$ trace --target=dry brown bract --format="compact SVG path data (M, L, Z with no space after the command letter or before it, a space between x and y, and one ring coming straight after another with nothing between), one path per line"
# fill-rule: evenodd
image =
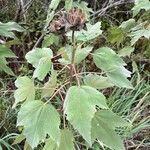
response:
M72 9L67 12L62 12L60 17L59 17L51 22L49 27L48 28L51 33L56 33L61 34L66 32L70 30L80 30L84 27L87 20L86 21L86 16L84 12L80 9L76 8L74 8Z

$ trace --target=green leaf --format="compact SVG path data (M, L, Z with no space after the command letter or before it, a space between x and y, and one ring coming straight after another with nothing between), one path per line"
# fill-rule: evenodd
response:
M7 66L7 62L5 58L8 57L12 58L16 57L14 53L7 47L4 45L0 44L0 71L2 71L6 72L6 73L14 76L14 74L11 69Z
M73 4L73 0L66 0L65 3L65 8L66 10L70 10L71 9Z
M85 30L83 30L75 32L75 38L78 40L76 41L86 42L91 40L94 39L102 34L102 30L100 29L101 27L101 22L97 22L97 23L93 25L89 24L87 24L87 31Z
M15 38L15 36L13 32L11 31L16 31L21 32L25 31L24 28L23 28L15 22L11 22L5 23L0 22L0 35L6 37Z
M47 29L50 23L54 17L55 13L54 9L53 11L49 10L48 11L48 12L45 25L44 27L44 31L47 32Z
M133 12L133 16L135 17L140 11L141 10L143 9L147 11L150 10L150 1L148 0L135 0L135 6L132 8Z
M88 56L91 51L92 51L93 47L89 46L88 46L84 48L78 47L77 48L75 55L75 61L74 59L75 64L78 64Z
M124 40L125 38L125 34L123 30L121 28L117 27L112 27L110 31L109 32L108 39L112 44L116 44L115 43L119 46Z
M131 88L132 88L132 86L130 82L128 81L127 77L130 77L131 73L130 71L129 71L124 67L126 64L113 50L107 47L101 47L103 48L99 48L94 54L94 61L97 67L103 70L107 75L111 82L120 87Z
M60 48L60 53L62 53L62 58L59 59L59 62L66 65L67 64L71 64L72 54L73 50L73 46L69 45L65 45L67 46L65 47L61 49Z
M16 57L14 53L7 47L4 45L0 44L0 58L3 57L10 57L11 58Z
M42 47L48 47L52 45L53 44L59 45L57 44L59 44L59 40L58 36L55 35L51 33L50 34L45 36L43 42L42 43Z
M24 146L23 150L33 150L29 144L28 144L26 140Z
M5 37L14 38L15 38L15 34L13 32L5 30L0 28L0 35Z
M73 135L71 131L69 129L65 129L61 131L61 138L59 146L60 147L56 150L75 150L73 141L74 141Z
M48 97L52 96L52 95L56 89L58 85L57 84L57 72L53 70L51 76L51 78L49 78L49 81L45 83L45 84L42 90L42 97Z
M50 58L46 57L42 58L41 58L37 67L34 72L33 77L36 78L36 77L40 80L42 81L48 73L50 71L52 64Z
M124 68L125 69L123 66L127 65L126 64L113 50L107 47L103 47L101 48L100 48L97 50L96 51L94 54L94 61L97 67L105 71L106 72L110 72L116 69L122 69L122 72ZM125 76L130 76L130 72L126 70L124 70L123 74L127 75Z
M17 135L17 136L12 144L13 145L21 143L25 138L26 137L22 134L21 134Z
M50 104L45 104L41 101L37 100L33 101L31 101L23 105L20 110L18 114L17 121L17 126L24 126L24 134L26 137L27 141L30 145L32 148L37 147L38 143L46 139L47 133L51 138L51 139L55 141L58 145L59 142L60 134L59 124L60 126L60 120L59 115L55 108Z
M145 28L137 30L132 29L132 32L128 35L132 38L131 41L131 45L134 45L140 38L144 37L148 39L150 38L150 30L148 29L143 29Z
M86 48L81 48L81 46L79 46L76 48L74 62L76 64L78 64L86 58L92 50L93 47L89 46L85 47ZM66 55L64 55L64 58L59 59L59 62L63 64L71 64L72 55L73 47L69 45L68 47L67 45L64 51Z
M25 31L24 28L19 25L15 22L10 22L4 23L0 22L0 29L4 29L5 30L6 29L8 31L16 31L21 32Z
M60 0L51 0L50 7L50 9L55 10L58 6L60 2Z
M113 86L112 82L107 78L109 77L105 77L94 74L95 75L92 74L90 74L84 77L84 83L87 85L97 89L102 89L106 88L111 87Z
M107 117L109 118L110 116L108 117L108 115L103 112L103 110L101 111L96 112L94 117L92 121L92 137L94 141L96 139L102 142L110 148L116 150L125 150L123 143L121 139L115 132L111 127L111 124L112 118L111 121L106 120ZM105 117L106 115L106 119Z
M104 95L95 89L91 87L87 86L83 86L79 87L75 86L71 86L73 87L70 87L67 93L64 104L64 113L67 114L67 120L72 124L74 128L78 130L79 132L83 137L89 144L90 145L92 144L91 139L91 122L94 115L96 111L96 105L100 107L101 108L108 108L105 99Z
M129 19L129 20L122 22L122 24L118 27L122 28L125 32L129 32L132 28L136 26L136 24L135 19Z
M25 101L23 100L30 101L31 101L35 99L35 89L33 81L26 76L22 76L24 77L18 77L16 81L15 82L15 86L19 89L15 90L14 95L15 99L15 103L13 104L13 108L17 106L16 105L20 102Z
M26 57L27 61L30 63L36 68L34 72L33 77L36 78L36 76L39 80L43 80L45 77L49 72L51 68L52 64L51 59L53 56L52 50L48 48L37 48L27 53L25 57Z
M3 71L8 74L14 76L14 74L11 69L7 66L7 62L5 58L1 57L0 58L0 71Z
M62 64L63 64L67 65L71 63L71 54L73 50L73 47L70 45L66 45L66 46L59 49L58 54L61 54L62 58L58 59L58 61Z
M126 56L130 56L133 51L134 51L134 47L128 46L125 47L118 52L119 56L125 57Z
M131 126L131 123L128 122L116 114L109 110L99 110L98 114L99 113L98 117L99 116L100 117L102 121L108 124L109 128L115 129L117 127L124 127ZM109 119L109 124L108 122Z
M74 141L73 135L71 131L68 129L64 129L60 131L62 132L61 133L59 146L57 146L55 142L51 139L50 138L46 140L45 145L43 149L44 150L55 150L53 149L60 150L75 150L73 141Z
M126 88L133 89L133 87L131 83L126 77L123 73L125 70L124 71L123 69L121 74L121 70L117 70L117 69L113 71L107 73L108 78L113 82L116 86Z
M49 138L49 139L46 140L43 150L54 150L56 146L56 144L53 140Z

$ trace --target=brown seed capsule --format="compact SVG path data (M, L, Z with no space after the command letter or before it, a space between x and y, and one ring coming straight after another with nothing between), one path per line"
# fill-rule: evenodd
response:
M55 20L51 22L49 28L48 28L50 32L55 33L64 33L70 30L79 30L83 28L86 22L86 19L85 14L82 10L77 8L74 8L72 9L67 12L62 12L60 17L59 17Z
M52 21L49 27L48 26L48 30L52 33L61 33L65 28L66 24L64 19L63 18L59 18L56 20Z
M73 27L77 29L77 30L84 27L82 26L85 24L86 20L85 14L82 10L77 8L74 8L70 10L67 15L67 20L69 23L70 25L71 23L71 27Z

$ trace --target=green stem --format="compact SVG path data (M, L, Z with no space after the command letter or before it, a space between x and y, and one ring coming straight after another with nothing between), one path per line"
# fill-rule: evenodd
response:
M74 35L75 31L72 31L72 41L73 49L72 53L71 64L74 64L75 54L76 49L75 46L75 39Z
M72 42L73 48L71 60L70 70L71 76L70 80L70 84L72 84L72 82L74 74L75 72L75 76L77 81L78 86L80 86L80 82L77 76L77 75L74 62L75 59L76 47L75 43L75 39L74 35L75 31L72 31Z

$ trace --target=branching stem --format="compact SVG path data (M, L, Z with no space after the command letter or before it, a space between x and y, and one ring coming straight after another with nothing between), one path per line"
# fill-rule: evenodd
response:
M45 104L46 104L50 101L59 93L61 89L65 87L69 82L65 82L67 83L64 83L61 87L56 90L56 91Z

